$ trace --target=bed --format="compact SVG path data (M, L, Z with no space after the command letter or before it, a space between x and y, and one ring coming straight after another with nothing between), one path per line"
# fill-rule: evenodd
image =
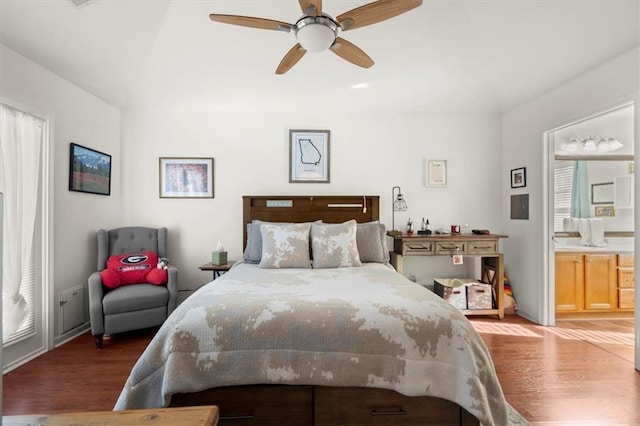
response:
M378 196L271 196L244 196L243 229L245 245L252 243L255 220L270 222L261 224L263 253L260 265L242 261L221 277L204 286L183 302L165 322L135 365L116 404L115 410L171 406L216 405L220 406L220 424L298 425L455 424L527 424L504 399L488 350L465 316L428 290L396 273L384 258L357 266L334 268L331 262L357 261L345 247L353 248L354 231L379 228ZM302 245L296 246L295 254L269 260L267 254L274 251L274 241L282 241L282 231L292 248L305 231L315 237L306 241L308 257L313 257L313 267L284 267L281 259L301 259ZM337 260L326 243L348 240Z

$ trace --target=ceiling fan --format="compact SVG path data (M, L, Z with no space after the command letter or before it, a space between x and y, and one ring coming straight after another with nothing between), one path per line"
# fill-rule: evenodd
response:
M363 51L353 44L338 36L339 30L346 31L362 27L386 20L411 10L421 5L423 0L378 0L353 9L334 18L322 11L322 0L298 0L303 14L294 24L263 18L233 15L217 14L209 14L210 19L214 21L255 28L288 32L294 31L298 42L282 59L276 70L276 74L283 74L290 70L307 52L319 52L329 49L338 56L354 64L364 68L369 68L374 64L373 60Z

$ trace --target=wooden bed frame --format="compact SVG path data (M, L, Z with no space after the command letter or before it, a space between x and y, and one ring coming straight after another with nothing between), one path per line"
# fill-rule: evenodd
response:
M174 395L169 406L216 405L220 408L220 425L423 425L478 425L478 420L457 404L443 399L431 397L408 397L390 390L370 388L347 388L341 387L277 385L255 384L257 385L221 387L194 393ZM243 196L243 248L247 240L247 224L254 220L274 222L303 222L319 220L329 223L339 223L352 219L360 223L379 220L379 196Z

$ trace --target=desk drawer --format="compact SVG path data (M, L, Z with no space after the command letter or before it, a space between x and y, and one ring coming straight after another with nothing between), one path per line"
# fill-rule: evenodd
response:
M433 247L433 243L428 241L417 241L415 242L404 242L402 245L402 255L408 256L415 255L434 255Z
M437 241L435 244L435 252L437 255L454 254L465 254L465 241Z
M498 249L497 241L493 240L481 240L475 241L467 241L466 244L467 254L481 255L482 254L496 254Z

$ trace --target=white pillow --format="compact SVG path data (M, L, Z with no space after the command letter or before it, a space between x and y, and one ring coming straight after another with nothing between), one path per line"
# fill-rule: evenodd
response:
M310 223L303 223L301 224L285 224L281 225L273 224L264 224L260 225L262 241L262 252L259 268L311 268L309 248L309 243Z
M318 269L327 268L349 267L362 265L359 256L356 237L357 225L356 220L352 220L339 224L311 224L311 241L313 256L313 267Z

